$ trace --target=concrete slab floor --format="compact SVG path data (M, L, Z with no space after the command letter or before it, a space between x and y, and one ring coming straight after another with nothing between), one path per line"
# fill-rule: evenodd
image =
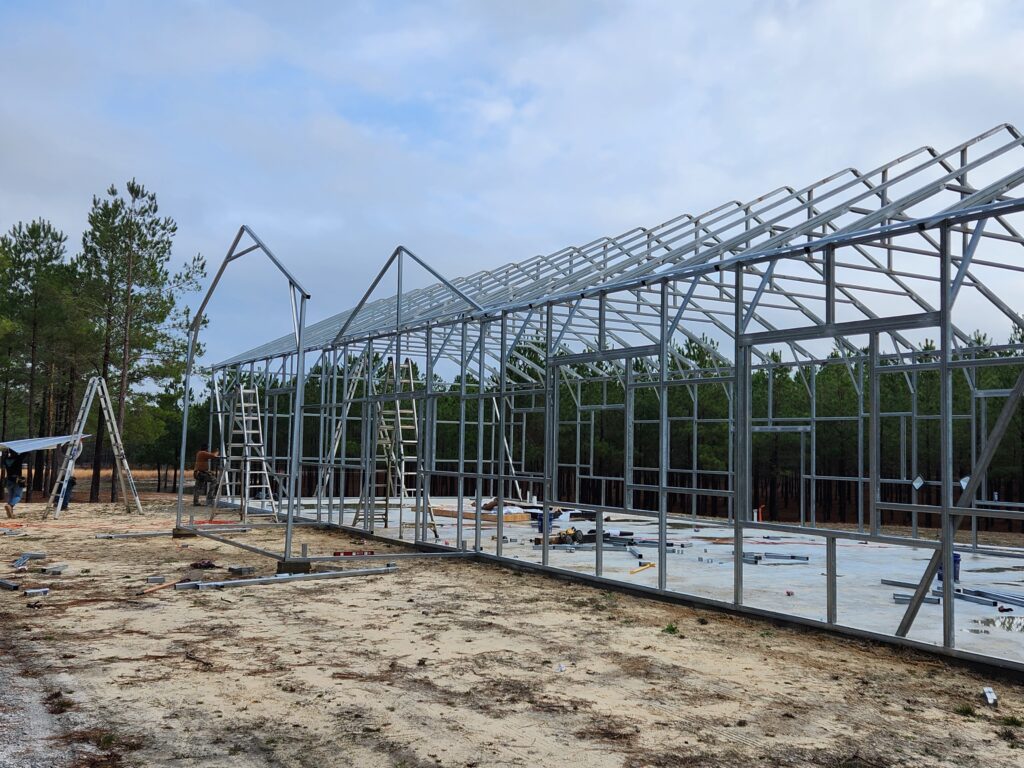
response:
M843 539L837 541L837 624L892 635L907 607L893 602L893 592L908 593L913 590L880 584L882 578L917 583L933 550ZM808 561L763 559L757 564L744 564L744 605L824 621L826 617L825 540L819 536L751 531L744 536L744 552L805 555ZM696 526L689 519L677 518L670 523L668 540L688 545L680 552L667 555L667 588L672 591L731 603L733 596L732 528L701 519ZM994 608L957 599L955 644L958 649L1024 662L1024 607L1012 606L1013 612L1001 613ZM630 574L638 559L627 551L604 550L602 573L596 574L596 552L583 550L572 552L551 549L548 566L643 586L658 587L657 567ZM1024 593L1024 559L963 551L959 587ZM538 535L536 524L504 522L502 534L517 541L501 543L502 556L540 564L543 552L534 549L533 538ZM942 605L927 604L922 607L909 636L914 640L942 645ZM376 534L398 539L402 519L401 537L408 542L414 538L411 498L402 506L393 501L391 527L374 529ZM603 528L633 531L638 538L657 539L657 520L615 513ZM457 519L438 516L435 521L440 544L459 547ZM497 553L497 524L485 523L481 529L482 551ZM463 520L462 540L472 549L475 534L472 520ZM316 520L315 499L304 501L303 518ZM345 523L350 525L356 499L346 499ZM434 497L433 504L454 507L456 499ZM645 559L657 562L657 548L643 548ZM337 507L332 515L321 514L323 522L338 523ZM553 521L553 529L571 524L564 518ZM578 522L585 531L595 527L592 521ZM473 510L468 500L463 509Z

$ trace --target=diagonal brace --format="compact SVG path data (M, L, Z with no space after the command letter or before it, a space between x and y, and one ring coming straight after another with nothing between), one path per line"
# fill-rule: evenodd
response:
M969 508L973 506L976 494L988 470L990 464L1016 412L1017 406L1024 394L1024 370L1019 375L1015 385L1010 392L999 416L972 471L968 483L954 507ZM896 632L897 637L906 637L912 625L936 575L943 551L938 549L933 552L920 582L908 606L905 614ZM950 530L943 533L953 538L966 516L957 515L951 518ZM954 544L950 540L949 547Z

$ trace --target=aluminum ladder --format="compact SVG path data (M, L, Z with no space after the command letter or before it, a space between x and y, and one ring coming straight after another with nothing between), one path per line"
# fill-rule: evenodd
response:
M388 525L392 498L397 498L401 507L406 498L416 498L419 435L416 399L397 397L378 404L377 430L373 482L375 500L384 497L383 510L374 507L374 521ZM415 392L415 374L411 360L406 359L400 367L393 359L387 363L382 390L386 393ZM423 501L428 521L427 525L437 538L436 524L425 493ZM360 500L352 525L357 525L362 522L366 499ZM383 463L383 469L378 468Z
M142 515L142 508L135 482L128 463L119 428L115 419L106 381L98 376L89 379L77 417L73 434L78 435L78 440L66 450L50 496L47 503L45 517L52 513L54 519L59 519L62 501L73 476L76 461L81 452L81 441L93 403L98 395L101 409L108 431L114 455L115 465L122 493L122 500L128 513L137 512ZM97 455L100 447L97 443L96 449Z
M229 498L237 496L239 503L239 511L242 521L247 519L249 503L254 497L269 504L271 513L276 517L277 511L270 479L270 472L265 455L262 422L259 404L259 394L257 389L239 386L235 395L230 426L230 440L226 447L223 470L219 476L211 518L216 514L217 502L226 491Z

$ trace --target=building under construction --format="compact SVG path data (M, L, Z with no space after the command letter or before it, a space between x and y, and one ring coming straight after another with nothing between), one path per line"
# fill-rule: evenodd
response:
M1024 359L1024 137L1006 124L951 148L921 147L867 171L846 168L807 185L777 188L766 194L464 277L441 275L410 248L397 247L356 306L310 326L304 321L309 293L248 227L239 231L213 285L238 258L271 258L291 288L293 332L213 366L210 440L226 458L215 496L247 515L272 515L286 529L283 550L266 553L297 569L308 559L291 549L293 527L321 523L583 579L1024 669L1024 582L1017 576L1024 555L1022 474ZM428 288L406 289L414 272L437 281ZM180 504L178 526L195 526L194 511Z

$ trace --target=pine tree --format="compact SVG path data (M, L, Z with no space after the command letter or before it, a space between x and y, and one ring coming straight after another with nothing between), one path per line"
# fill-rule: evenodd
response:
M148 380L166 378L168 358L176 356L180 323L179 300L183 292L195 290L205 271L204 260L198 254L179 272L171 274L169 267L177 226L172 218L159 216L156 195L134 180L127 182L123 196L113 184L104 197L94 197L89 217L89 229L84 233L81 261L87 292L91 300L96 325L102 340L99 374L108 380L115 369L118 376L115 410L118 427L123 430L127 401L132 387ZM94 461L90 500L97 501L99 496L100 462ZM102 445L107 427L101 418L97 427L96 446ZM111 501L116 500L116 489L112 486Z

